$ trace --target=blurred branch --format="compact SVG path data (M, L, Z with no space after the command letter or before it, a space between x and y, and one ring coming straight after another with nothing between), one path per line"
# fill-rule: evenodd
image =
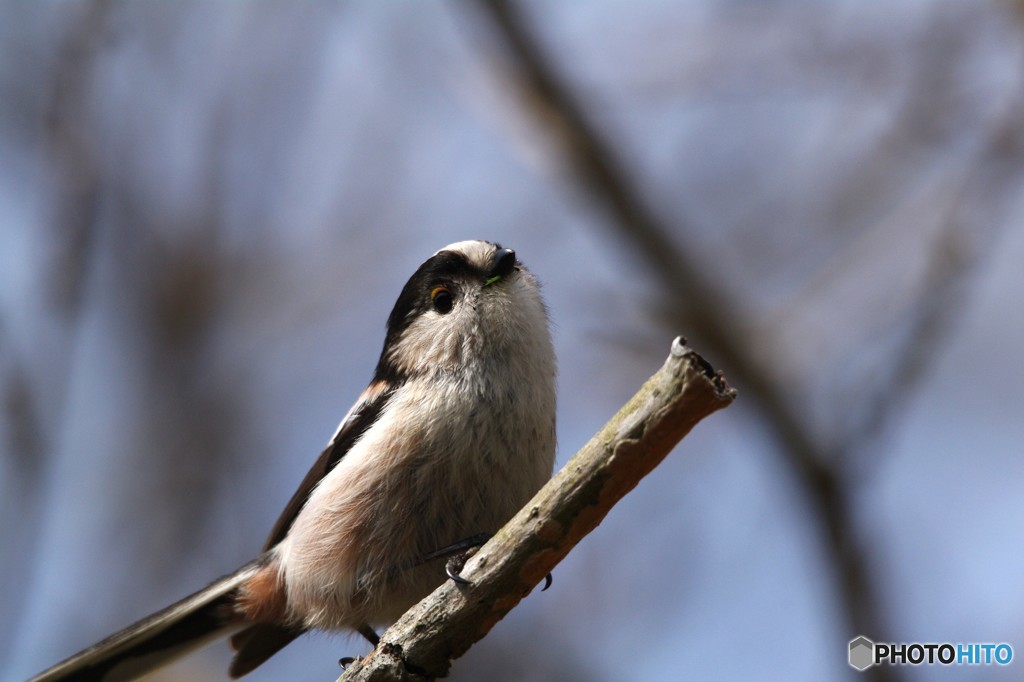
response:
M919 286L920 292L908 314L909 330L904 334L902 344L887 357L887 370L880 373L884 379L862 389L862 409L849 411L846 423L840 426L838 440L864 449L865 444L882 432L892 420L909 401L936 360L939 351L955 326L956 318L963 314L968 279L984 246L991 242L991 231L971 230L964 216L965 211L977 202L974 173L970 173L953 190L953 197L941 231L934 240L926 271ZM992 161L984 154L973 160L971 171L985 168ZM1016 126L1022 112L1016 111L1015 115L1006 117L1002 124ZM1020 167L1024 169L1024 154L1021 154Z
M707 278L701 266L669 238L673 228L679 229L678 221L671 228L648 208L622 169L610 144L584 113L585 109L545 54L515 4L503 0L484 0L479 4L491 15L518 65L524 102L536 119L560 145L572 177L584 189L595 204L605 208L611 219L606 226L653 271L677 310L677 324L684 324L715 350L715 354L751 395L778 441L814 511L808 517L819 521L848 622L837 629L851 633L870 633L881 638L886 633L878 613L877 587L871 582L865 556L856 543L849 494L839 471L830 464L843 461L844 445L818 442L789 398L791 388L775 382L769 368L761 366L750 351L749 341L732 321L727 299ZM899 672L875 667L869 670L874 679L896 678Z
M197 171L200 179L189 201L170 208L150 201L128 173L114 173L104 179L108 207L105 228L110 236L108 271L126 288L116 312L128 316L127 326L135 331L134 346L142 364L133 377L146 397L133 421L136 435L148 447L131 452L143 471L135 474L130 493L109 501L125 524L120 536L141 544L135 551L147 561L144 583L159 585L180 572L183 561L204 560L201 552L186 557L169 549L203 543L229 469L239 451L233 441L243 396L224 379L220 342L229 301L224 292L228 282L235 281L237 263L223 247L229 130L232 122L228 105L234 93L225 90L213 101L199 146L205 155ZM145 535L132 532L138 513L162 497L178 512L150 520ZM182 506L172 502L186 496L191 504Z
M923 291L910 314L910 328L904 336L901 346L887 358L888 371L882 373L884 379L865 389L867 395L859 400L864 409L850 409L850 417L838 437L839 442L859 445L881 433L916 391L953 327L955 318L963 312L962 303L967 276L972 270L973 259L965 252L965 245L960 243L960 231L953 227L937 238L928 269L923 278Z
M1017 88L996 104L969 151L957 155L952 168L929 194L928 204L946 208L939 216L925 269L911 302L901 314L908 328L899 347L884 358L885 367L853 389L858 406L844 405L842 412L835 414L834 442L845 444L847 462L851 451L868 457L873 438L882 433L916 392L964 309L968 280L980 257L991 247L998 218L992 212L1005 203L1005 197L1013 197L1024 178L1024 93ZM909 151L934 145L941 131L953 128L944 101L956 95L955 71L961 57L962 32L948 29L937 21L927 40L922 42L924 56L917 60L900 108L887 131L877 141L878 155L908 152L907 136L912 142ZM820 268L829 278L814 278L793 309L809 305L808 298L821 296L854 265L825 261ZM899 184L890 172L869 165L867 172L891 187ZM876 249L894 248L876 237L870 245L853 250L861 260ZM852 203L862 200L863 190L844 188ZM872 237L891 231L891 226L881 219ZM1024 53L1018 43L1017 55L1018 73L1024 71ZM1019 14L1011 24L1020 33L1024 26Z
M43 132L44 153L54 180L52 230L57 233L57 253L47 273L63 334L57 336L53 362L40 363L56 376L57 388L48 390L46 378L32 372L25 358L15 357L13 339L0 339L9 366L3 391L4 415L10 431L16 469L8 502L17 507L13 516L19 520L2 538L11 556L32 557L36 552L46 501L43 492L43 472L55 438L48 428L62 422L60 401L66 400L71 352L83 295L85 275L96 230L99 183L94 151L85 128L88 124L86 112L93 68L112 4L109 0L97 0L77 9L82 13L70 25L58 49L52 72L53 85L46 102ZM0 626L0 640L10 646L16 639L9 631L19 622L28 588L11 591L7 622ZM9 585L31 585L31 560L8 563L0 573L0 580ZM45 341L55 341L49 334Z
M2 541L8 556L31 557L36 549L44 506L41 491L48 441L37 394L25 362L15 348L0 320L0 412L3 425L1 431L6 437L0 451L7 454L6 466L0 465L0 519L4 519ZM11 617L0 623L0 659L6 658L11 646L18 639L14 636L27 590L9 590L6 606ZM9 561L0 565L0 581L9 585L24 585L30 582L32 566L29 561Z
M15 469L15 484L10 486L12 497L20 497L27 491L33 490L37 487L45 446L44 430L29 374L0 321L0 391L3 417L6 425L7 445L2 450L11 454L9 461ZM14 513L4 518L13 518L21 516L18 510L10 510Z
M60 310L72 318L79 307L89 256L96 234L100 192L100 180L92 134L89 130L88 102L94 64L106 35L106 28L113 4L111 0L94 0L79 8L81 15L73 22L59 48L54 66L53 87L44 122L47 150L54 178L55 194L53 226L58 232L57 246L60 250L54 268L54 298Z
M472 581L467 587L449 580L390 627L372 653L354 663L338 680L425 680L447 675L451 660L465 653L471 645L480 639L546 576L576 544L599 524L614 505L652 471L689 431L704 418L732 403L736 391L701 357L677 338L664 365L525 507L467 562L461 574Z

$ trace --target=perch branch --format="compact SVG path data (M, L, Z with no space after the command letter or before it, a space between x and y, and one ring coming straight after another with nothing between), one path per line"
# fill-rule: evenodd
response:
M577 543L600 523L617 501L636 486L700 420L732 403L735 393L722 376L680 339L675 340L667 362L522 510L467 562L461 574L472 582L469 586L447 581L385 632L378 647L364 659L358 660L340 677L339 682L378 680L427 680L446 675L452 662L483 636L541 581Z

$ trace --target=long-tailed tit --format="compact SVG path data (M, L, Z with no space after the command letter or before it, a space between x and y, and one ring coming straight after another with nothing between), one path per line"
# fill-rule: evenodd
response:
M212 640L229 635L236 653L229 670L233 678L246 674L308 629L355 630L376 644L374 626L392 621L445 580L444 548L456 546L468 537L495 532L551 477L555 447L555 363L546 310L536 280L509 249L484 241L463 241L444 248L425 261L406 283L387 321L386 339L372 381L359 397L279 518L258 558L193 595L133 625L38 675L32 682L67 680L124 680L136 678Z

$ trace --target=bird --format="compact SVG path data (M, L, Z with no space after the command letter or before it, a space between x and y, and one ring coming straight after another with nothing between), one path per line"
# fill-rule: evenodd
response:
M29 682L112 682L140 677L218 639L228 637L235 652L227 672L233 678L243 677L308 630L355 631L375 646L379 639L375 627L392 622L448 578L466 582L443 559L493 534L550 479L555 458L556 366L548 313L537 278L518 260L515 251L490 241L470 240L449 244L425 260L405 283L387 320L383 347L373 375L280 515L257 558L176 603L116 633L33 677Z

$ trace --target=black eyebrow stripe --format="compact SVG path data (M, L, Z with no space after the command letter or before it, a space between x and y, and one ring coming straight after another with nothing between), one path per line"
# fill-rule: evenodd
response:
M429 276L438 277L452 276L468 274L474 274L481 272L479 268L471 264L464 254L451 251L442 251L426 261L417 273L425 277Z
M489 263L482 267L473 264L463 252L442 250L425 261L409 279L403 288L387 320L385 342L374 375L374 380L399 382L405 377L393 364L387 354L415 318L426 310L429 303L429 289L438 284L464 278L484 280L488 275Z

